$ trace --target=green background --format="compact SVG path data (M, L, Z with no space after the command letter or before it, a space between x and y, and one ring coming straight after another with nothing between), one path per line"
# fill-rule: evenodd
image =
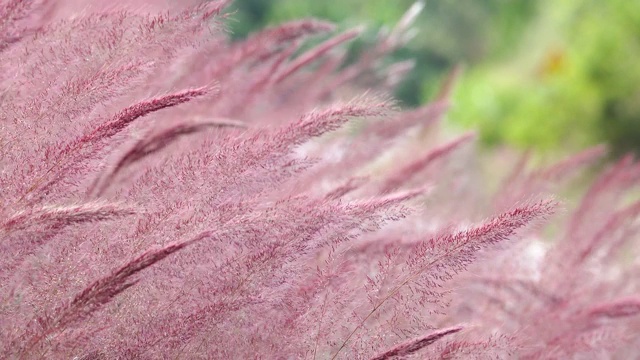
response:
M631 151L640 152L640 0L430 0L414 25L420 32L407 46L391 55L392 60L415 59L417 66L397 90L396 95L405 106L416 106L432 99L446 74L458 63L466 68L453 95L453 108L449 115L450 122L459 126L479 129L482 142L488 146L508 144L522 148L532 148L540 152L572 152L595 143L607 142L615 155ZM236 0L231 25L232 36L239 38L266 26L304 17L316 17L331 20L345 28L363 24L369 29L354 46L360 46L372 41L379 28L393 26L414 1L410 0Z

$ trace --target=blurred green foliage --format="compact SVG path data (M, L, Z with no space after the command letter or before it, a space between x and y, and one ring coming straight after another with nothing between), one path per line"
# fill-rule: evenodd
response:
M501 58L488 60L471 69L459 85L456 96L456 107L452 114L452 118L466 125L480 125L483 138L488 144L504 142L545 150L574 150L594 143L607 142L615 154L631 151L640 152L640 34L640 1L618 0L597 1L589 0L540 1L539 12L532 21L513 53Z
M640 19L640 0L433 0L426 2L426 7L415 25L420 34L410 44L392 55L392 60L416 59L416 69L398 89L396 95L406 106L414 106L427 101L435 94L443 78L457 64L465 64L465 74L457 86L450 118L461 126L479 127L482 140L488 144L510 143L521 147L552 151L565 150L572 151L593 143L608 142L616 153L632 150L640 153ZM365 23L370 30L354 45L355 49L374 39L377 29L394 25L415 0L235 0L236 11L231 29L234 36L240 37L265 26L303 17L317 17L331 20L346 28Z

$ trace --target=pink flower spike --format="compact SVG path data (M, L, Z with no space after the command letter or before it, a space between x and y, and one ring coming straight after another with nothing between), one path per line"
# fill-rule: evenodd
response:
M388 360L401 358L413 354L443 338L461 331L465 328L462 326L457 326L448 328L440 329L422 336L412 339L397 345L390 349L370 359L372 360Z

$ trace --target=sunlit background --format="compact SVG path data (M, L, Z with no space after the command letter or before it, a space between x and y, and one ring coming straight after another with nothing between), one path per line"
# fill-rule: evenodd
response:
M432 98L448 73L458 64L464 65L464 73L457 83L449 118L451 124L479 129L482 143L489 146L506 144L543 153L572 152L592 144L607 143L615 155L631 151L640 153L640 33L640 0L433 0L425 2L425 7L415 25L418 33L407 46L393 54L393 60L415 59L416 65L413 71L397 89L396 95L405 106L415 106ZM381 27L392 27L416 0L236 0L231 25L232 36L239 38L266 26L301 17L315 17L332 20L342 28L366 25L366 32L352 46L354 54L373 40Z

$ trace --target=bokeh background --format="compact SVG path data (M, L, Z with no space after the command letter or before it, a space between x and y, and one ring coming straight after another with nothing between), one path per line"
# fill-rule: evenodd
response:
M434 96L446 75L457 65L463 65L464 71L456 86L453 97L453 107L449 114L449 123L459 127L479 129L481 143L489 147L507 145L546 154L574 152L592 144L607 143L614 156L629 152L640 154L640 0L432 0L425 3L425 7L415 24L418 34L406 47L393 53L391 60L415 59L416 65L412 72L397 88L396 95L407 108L427 102ZM334 21L343 29L365 24L367 31L351 45L353 54L373 42L380 28L393 26L416 0L235 0L231 26L232 37L241 38L263 27L302 17L316 17Z

